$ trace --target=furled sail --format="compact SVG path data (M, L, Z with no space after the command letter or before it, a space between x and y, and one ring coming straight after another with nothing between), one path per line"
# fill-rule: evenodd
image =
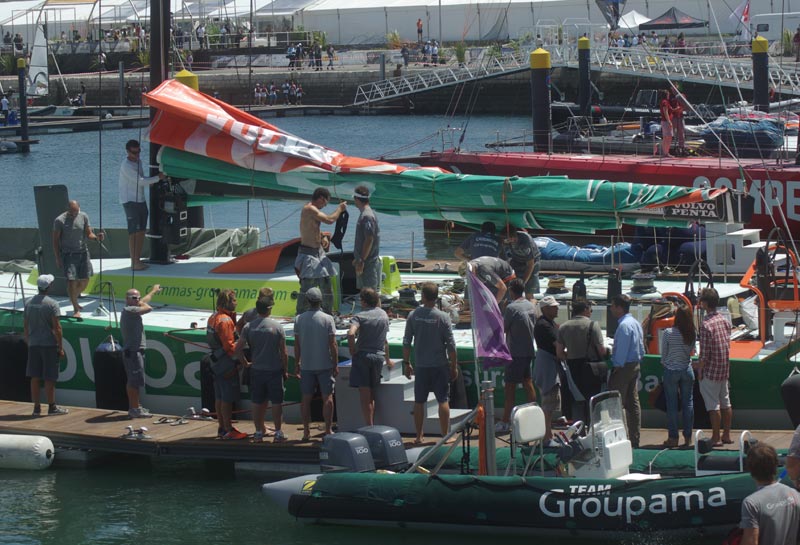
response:
M48 55L47 42L43 25L37 23L36 31L30 57L27 78L27 96L34 97L47 96L49 91Z
M194 202L205 202L223 195L290 200L306 200L317 187L327 187L335 199L351 200L355 186L364 185L370 189L372 208L385 213L451 221L478 226L486 220L501 224L512 223L518 227L591 233L600 230L617 228L622 223L658 226L684 226L696 219L721 220L731 218L735 211L727 190L703 190L677 186L619 183L602 180L571 180L565 177L549 176L523 178L456 174L433 168L410 168L383 162L347 156L287 133L253 116L189 88L174 80L168 80L146 95L148 104L157 110L150 128L150 141L163 145L159 158L163 172L174 178L191 180L186 186Z

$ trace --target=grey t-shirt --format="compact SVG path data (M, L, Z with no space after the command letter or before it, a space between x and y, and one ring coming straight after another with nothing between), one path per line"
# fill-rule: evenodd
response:
M282 371L282 362L279 356L279 347L285 340L285 333L282 326L273 319L256 315L255 319L245 324L241 334L246 341L251 350L252 368L257 370L272 371ZM305 361L305 352L302 352L303 357Z
M143 307L132 305L125 306L121 314L120 321L120 328L123 340L123 348L131 350L142 350L146 348L146 340L142 321Z
M504 313L504 327L509 350L512 357L529 357L534 355L534 336L533 334L535 322L538 316L538 311L535 305L530 301L524 298L520 298L508 304Z
M295 320L295 334L299 339L301 351L301 369L315 371L327 370L332 368L331 356L329 346L329 337L335 334L335 325L333 317L318 309L312 309L297 316Z
M487 286L492 293L496 295L497 291L496 285L499 281L503 281L515 274L512 268L505 260L495 257L484 256L470 261L476 276Z
M759 532L758 539L759 544L773 544L794 545L797 541L798 528L800 527L800 494L794 489L779 482L762 487L747 497L742 504L740 528L758 528Z
M388 316L383 309L376 307L361 312L355 315L351 319L351 324L358 324L357 347L359 351L374 353L385 355L385 344L386 338L389 328L389 321Z
M24 316L27 321L28 327L28 346L44 346L48 347L57 346L57 340L53 333L53 317L60 317L60 308L57 302L51 298L43 294L37 294L29 300L24 309Z
M403 346L411 346L413 340L415 367L436 367L448 365L447 348L456 349L449 316L436 308L420 307L410 313L407 319L403 341Z
M79 212L73 219L65 211L54 220L53 231L60 233L61 249L62 253L76 253L85 251L87 249L85 231L89 224L89 217L83 212Z
M357 259L371 260L379 256L380 235L380 231L376 216L371 207L366 206L361 213L356 226L354 248L354 258ZM374 236L373 243L368 256L362 256L361 254L365 240L370 235Z
M485 256L495 257L499 256L500 242L497 236L487 233L478 232L472 234L459 245L469 257L470 259L474 259Z
M565 322L558 328L557 339L565 348L567 352L567 359L582 359L587 358L587 349L590 344L588 337L590 324L592 328L591 345L602 344L603 342L602 332L599 323L585 316L577 316ZM599 357L596 353L596 349L592 348L588 353L589 359L594 360Z
M527 266L528 261L540 259L540 251L533 238L526 232L518 230L516 243L507 245L506 249L509 262L516 272L520 274L524 271Z

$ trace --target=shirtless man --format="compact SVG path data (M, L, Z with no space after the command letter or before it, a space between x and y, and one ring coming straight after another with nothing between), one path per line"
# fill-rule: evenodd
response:
M321 209L325 207L330 200L330 192L325 188L317 188L312 195L311 201L303 207L300 220L300 229L301 243L295 263L295 269L300 280L300 289L297 300L296 311L298 315L308 309L305 294L311 287L319 287L323 294L322 308L327 312L331 312L333 304L333 298L330 277L336 273L332 264L326 255L320 227L321 223L334 224L346 209L346 202L342 201L332 214L325 214Z

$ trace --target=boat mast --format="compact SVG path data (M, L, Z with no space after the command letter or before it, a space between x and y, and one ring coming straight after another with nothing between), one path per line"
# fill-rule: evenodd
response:
M151 29L150 52L150 89L156 89L166 78L168 65L170 12L170 0L152 0L150 18ZM162 205L160 182L150 186L150 201L151 205L150 218L150 261L157 263L169 263L169 257L168 246L161 229ZM150 176L158 174L157 158L160 145L151 142L149 146L149 154ZM157 111L151 107L150 112L151 124Z

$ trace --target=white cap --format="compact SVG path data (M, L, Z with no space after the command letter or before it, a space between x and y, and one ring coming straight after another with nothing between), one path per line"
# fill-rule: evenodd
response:
M541 299L541 300L539 304L541 307L558 307L559 305L558 301L552 296L546 296Z
M37 282L37 286L39 290L44 290L48 289L55 279L54 275L49 274L45 274L38 277Z

